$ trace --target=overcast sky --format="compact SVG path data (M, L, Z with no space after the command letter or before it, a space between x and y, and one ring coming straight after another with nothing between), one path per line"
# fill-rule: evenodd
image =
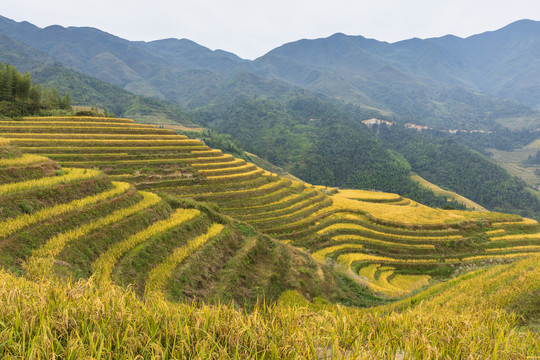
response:
M426 38L452 34L463 37L500 28L516 20L525 19L540 20L540 0L327 0L277 0L269 1L245 0L91 0L2 0L0 15L19 21L28 21L40 27L56 24L64 26L91 26L130 40L154 40L166 38L187 38L212 49L223 49L248 59L254 59L282 44L304 38L315 38L326 37L338 32L350 35L359 35L383 41L393 42L414 37Z

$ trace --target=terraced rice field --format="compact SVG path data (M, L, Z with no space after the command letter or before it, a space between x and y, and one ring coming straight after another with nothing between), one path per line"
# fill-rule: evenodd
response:
M120 167L110 170L114 175L109 177L97 166L81 166L90 161L106 158L118 153L102 152L92 145L92 138L84 138L85 146L77 141L75 147L41 147L41 142L32 143L37 151L44 150L43 154L54 154L65 163L72 163L80 167L62 168L44 155L22 154L10 140L0 138L0 206L0 266L11 272L35 281L54 278L78 280L85 279L99 287L107 287L111 284L128 286L141 297L158 295L173 300L231 301L243 306L253 306L259 297L268 294L258 293L260 288L270 288L265 284L293 277L297 282L287 282L288 287L299 288L315 281L326 284L316 296L331 297L350 290L332 285L333 274L328 269L322 270L320 265L307 254L293 253L292 248L266 238L247 227L185 197L170 195L172 189L183 189L192 186L205 194L215 188L244 188L243 182L216 182L195 172L189 182L164 176L160 156L179 164L182 169L191 169L189 163L195 160L201 169L216 170L231 168L225 174L232 175L238 169L239 174L251 172L253 166L237 160L218 151L209 149L200 142L179 137L187 146L158 146L156 153L148 152L145 146L132 146L120 156L132 156L130 163L147 165L145 173L116 173ZM248 181L259 185L268 184L268 178L277 183L271 173ZM280 294L281 285L267 295L275 302ZM138 190L131 184L119 179L126 179L154 192ZM292 260L310 271L301 273L291 264ZM255 277L238 280L239 273ZM268 277L266 272L279 272L280 276ZM231 291L232 286L227 283L244 290Z
M87 278L97 283L109 282L124 283L122 273L130 269L126 264L131 263L141 255L141 247L148 249L145 253L144 262L139 269L141 276L138 291L144 292L146 281L149 277L154 290L167 295L173 274L180 275L179 267L189 264L190 256L207 246L211 248L217 245L211 241L220 235L223 240L232 236L231 224L218 217L193 208L180 207L174 202L167 202L155 193L139 191L127 182L110 181L99 169L65 168L54 167L52 173L49 168L35 165L52 162L43 156L24 154L16 157L0 158L0 175L26 171L34 177L30 180L6 181L0 185L0 265L14 273L23 273L28 278L37 280L53 276ZM0 146L13 146L12 142L0 138ZM161 256L154 254L158 249L162 251Z
M146 136L150 128L141 127L134 133L86 133L82 136L63 133L34 134L35 123L29 131L9 132L10 141L0 137L0 268L0 357L5 358L359 358L477 358L526 359L540 356L538 332L522 330L538 311L540 228L536 221L505 214L434 210L393 194L345 190L329 196L327 189L281 178L191 140L173 135ZM49 121L109 124L110 118L34 118L26 120L46 126ZM270 303L252 303L251 311L239 310L243 300L269 294ZM320 298L349 304L357 293L364 308L332 305ZM132 126L130 119L113 119L111 129ZM334 298L323 291L339 281L341 294ZM490 264L462 274L461 266ZM63 169L48 158L49 154L70 167ZM13 145L19 142L27 153L39 155L24 155ZM270 239L268 235L281 240L286 246ZM295 291L281 291L284 284ZM190 199L203 200L208 206ZM220 213L244 221L238 222Z
M266 234L298 248L306 249L322 264L341 267L355 279L366 284L375 292L390 297L400 297L429 284L431 278L444 279L452 275L456 264L463 262L473 263L506 262L538 252L540 226L535 221L508 214L432 209L395 194L356 190L340 190L330 196L327 189L289 180L267 172L249 163L205 146L202 142L177 135L171 130L139 125L126 119L78 118L27 118L20 121L0 122L0 136L4 136L31 156L46 156L65 166L74 168L99 169L116 181L128 182L140 189L179 199L191 199L213 204L220 212L251 225ZM163 276L145 269L156 291L163 289ZM171 251L160 255L163 263L176 264ZM126 250L121 255L137 261L139 255ZM171 274L170 265L161 265L159 274ZM179 250L176 259L187 257L192 250ZM212 226L208 224L196 237L202 239ZM144 284L145 280L125 275L125 279ZM116 279L113 271L106 278ZM163 215L155 221L166 221ZM91 262L98 261L95 254Z

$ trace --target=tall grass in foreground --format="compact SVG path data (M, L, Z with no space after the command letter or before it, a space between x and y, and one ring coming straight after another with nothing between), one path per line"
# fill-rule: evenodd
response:
M248 358L287 359L301 358L312 359L523 359L540 355L540 337L538 333L519 330L520 318L516 313L506 310L508 305L527 292L540 286L539 258L535 257L515 264L499 266L458 279L445 287L431 288L402 303L369 309L355 309L318 302L311 304L295 293L285 292L280 303L269 306L261 304L250 313L225 305L210 306L202 304L171 304L155 293L143 300L130 291L111 285L95 288L92 282L62 283L46 279L37 283L0 271L0 358L47 359L57 358L130 359L244 359ZM509 278L516 282L508 287Z

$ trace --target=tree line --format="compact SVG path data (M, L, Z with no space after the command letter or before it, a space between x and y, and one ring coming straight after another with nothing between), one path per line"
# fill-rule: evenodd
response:
M12 65L8 63L0 63L0 115L11 117L15 117L36 114L44 110L49 110L58 109L67 110L71 109L71 100L68 92L62 97L55 88L49 88L33 83L28 72L22 74Z

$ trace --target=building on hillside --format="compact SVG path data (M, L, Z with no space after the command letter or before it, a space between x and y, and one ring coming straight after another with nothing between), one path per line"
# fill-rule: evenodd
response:
M389 121L375 118L370 118L372 119L364 120L363 119L362 123L367 126L379 125L383 124L390 127L391 125L392 127L393 123Z
M415 129L419 132L429 129L429 127L427 126L414 124L412 123L408 123L404 126L410 129Z

